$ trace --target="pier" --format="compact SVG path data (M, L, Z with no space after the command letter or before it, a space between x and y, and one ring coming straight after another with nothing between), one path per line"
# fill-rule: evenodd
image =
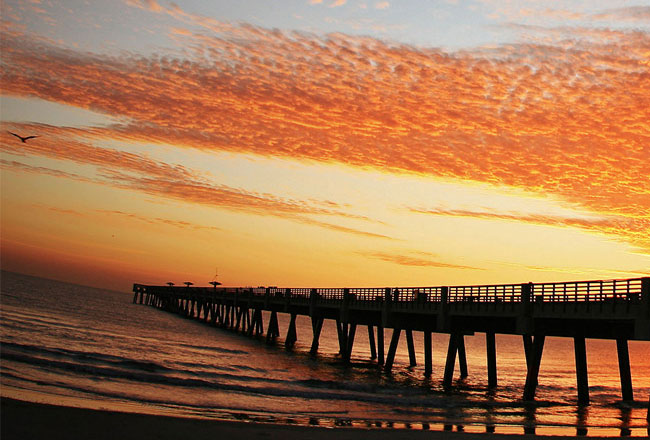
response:
M324 320L335 320L341 357L344 362L349 361L354 347L358 327L366 326L372 360L387 371L392 369L401 334L405 335L411 367L417 365L413 332L422 332L424 344L424 375L432 375L432 332L448 334L449 340L442 385L448 389L452 384L455 367L458 361L461 377L467 376L468 370L464 336L484 332L486 339L488 387L498 386L495 334L521 335L527 370L522 396L524 401L534 401L546 336L571 337L574 342L578 404L589 405L588 369L585 340L589 338L616 340L622 401L634 400L628 349L628 340L650 341L650 277L640 278L568 282L457 286L374 288L282 288L270 287L246 288L218 287L216 282L210 287L196 287L187 281L184 286L154 286L134 284L134 303L144 304L257 337L264 336L269 343L281 336L277 313L287 313L290 317L284 344L292 348L298 338L295 322L298 315L309 316L312 324L311 353L317 353ZM384 331L388 328L394 330L385 353ZM270 315L264 334L263 311Z

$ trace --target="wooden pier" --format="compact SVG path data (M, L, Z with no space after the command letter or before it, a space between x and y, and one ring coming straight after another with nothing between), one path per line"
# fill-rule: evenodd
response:
M622 401L634 400L628 349L628 340L650 341L650 277L628 279L567 282L488 285L386 288L247 288L211 287L175 286L171 283L165 286L133 285L133 303L145 304L255 336L264 336L263 311L271 312L265 336L268 342L273 342L280 334L277 313L291 314L284 345L291 348L297 340L296 315L310 316L312 325L311 352L316 354L324 319L330 319L336 322L341 358L348 362L354 346L358 326L367 326L371 357L387 371L391 371L402 332L405 334L411 367L417 364L412 332L423 331L424 351L424 375L432 374L432 358L431 337L433 332L450 334L443 380L444 388L451 387L457 357L461 376L468 376L464 336L480 332L486 335L488 385L495 388L498 382L495 337L496 333L522 335L527 370L523 400L534 401L545 340L547 336L571 337L574 341L578 401L581 406L590 403L585 338L616 340ZM394 331L385 354L384 331L387 327Z

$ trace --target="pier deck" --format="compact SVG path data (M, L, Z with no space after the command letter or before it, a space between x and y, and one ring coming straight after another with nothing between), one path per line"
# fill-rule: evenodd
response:
M497 386L495 334L522 335L528 371L523 394L524 400L534 400L545 337L549 335L574 338L578 400L582 404L589 403L585 338L616 339L623 400L633 400L627 340L650 340L650 277L626 279L567 282L460 286L374 288L267 288L193 287L190 282L183 286L153 286L134 284L134 302L144 304L257 336L264 335L263 311L271 312L265 336L269 342L280 336L277 313L289 313L291 317L284 344L291 348L297 339L295 321L297 315L309 316L313 324L311 352L317 352L321 330L325 319L335 320L342 359L349 360L353 349L357 326L367 326L372 358L387 371L391 370L402 330L406 336L411 366L417 363L413 342L413 331L424 332L425 375L432 374L431 332L450 334L443 382L445 387L451 386L457 355L462 376L467 374L464 336L480 332L486 334L489 386ZM384 332L386 328L394 329L388 351L384 353Z

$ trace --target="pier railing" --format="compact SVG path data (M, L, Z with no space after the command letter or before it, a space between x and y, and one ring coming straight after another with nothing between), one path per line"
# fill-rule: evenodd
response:
M636 278L632 279L585 281L553 283L541 283L532 285L532 293L536 301L543 302L607 302L615 300L623 300L636 301L641 299L643 278Z
M640 278L562 282L452 286L376 288L289 288L267 287L245 287L241 288L227 287L197 288L206 293L246 294L254 297L311 298L313 294L320 300L347 302L374 301L433 303L520 303L525 302L544 303L573 302L571 303L627 301L633 302L642 300L644 289L650 289L650 277ZM137 284L133 286L144 290L155 289L164 289L177 291L184 287L148 286Z

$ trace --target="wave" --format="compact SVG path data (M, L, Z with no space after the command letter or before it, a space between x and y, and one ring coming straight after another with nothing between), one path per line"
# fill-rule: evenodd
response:
M167 371L170 369L155 362L131 359L103 353L80 351L61 348L49 348L3 341L1 348L3 358L19 357L23 363L35 363L51 361L57 363L54 359L46 359L30 356L31 353L42 355L51 356L55 358L69 358L78 361L94 363L106 363L121 366L128 368L152 372L159 371ZM19 355L16 353L7 352L7 348L16 350L24 355ZM82 367L82 364L69 364Z
M31 356L15 352L3 353L3 360L25 363L40 367L96 377L130 381L147 384L218 391L237 392L262 396L333 401L354 401L363 403L384 405L404 414L417 414L416 408L427 408L427 413L433 409L445 409L457 407L519 408L523 405L519 402L486 402L422 390L418 392L412 389L408 390L403 387L390 387L362 384L347 381L337 382L336 387L332 381L309 380L289 381L278 379L251 377L246 378L238 375L210 374L196 374L181 376L174 374L166 374L174 371L156 365L152 366L142 362L124 361L105 366L82 364ZM16 380L35 381L13 369L13 374L3 370L2 376L12 375ZM538 402L538 405L562 405L562 402ZM134 390L133 400L140 400L141 396ZM52 385L70 387L57 380ZM39 384L44 385L44 379L38 378ZM263 383L271 384L276 386L264 386ZM116 365L129 368L115 368Z
M246 355L250 353L242 350L232 349L228 349L220 347L206 346L187 344L180 343L179 346L194 349L207 351L220 353L235 354L239 354Z

